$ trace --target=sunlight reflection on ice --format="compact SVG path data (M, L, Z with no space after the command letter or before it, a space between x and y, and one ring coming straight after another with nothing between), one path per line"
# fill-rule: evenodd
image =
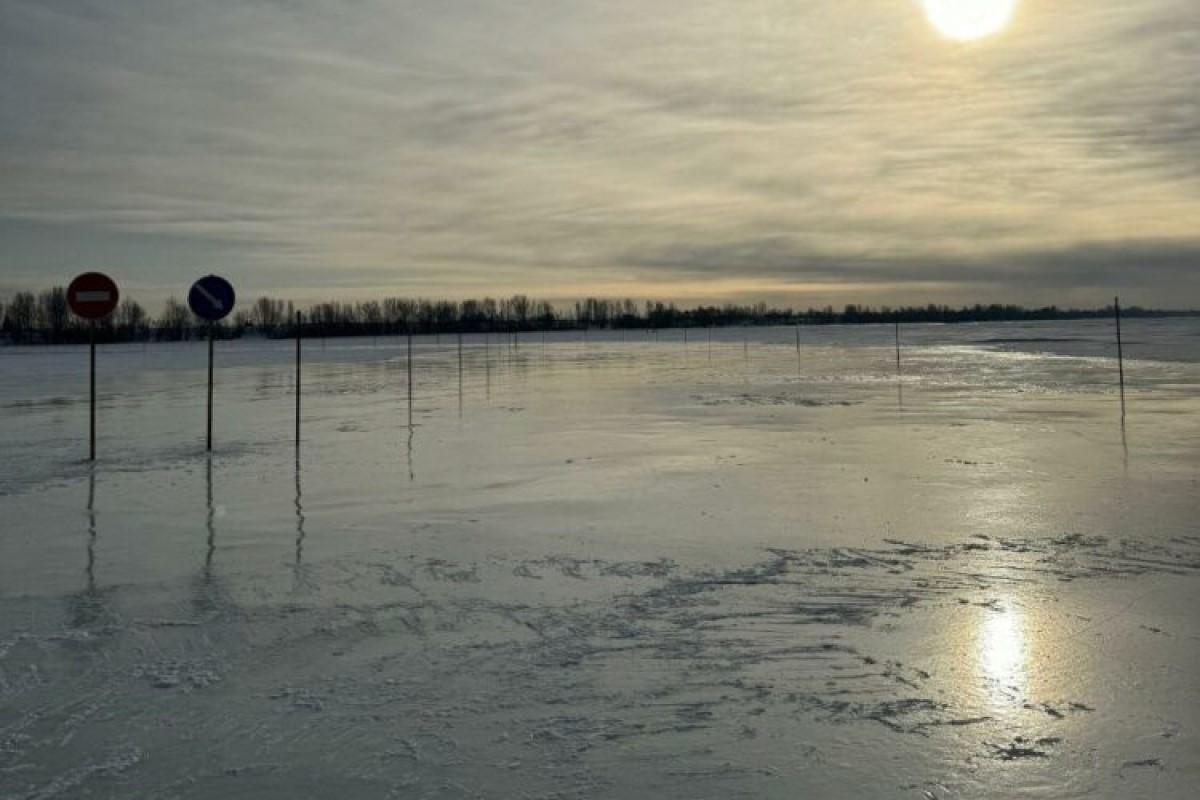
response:
M1006 603L1001 609L986 611L979 629L978 642L978 664L980 673L987 684L990 698L996 705L1006 705L1017 701L1023 693L1026 682L1026 666L1028 659L1028 647L1024 615L1020 608L1011 603Z

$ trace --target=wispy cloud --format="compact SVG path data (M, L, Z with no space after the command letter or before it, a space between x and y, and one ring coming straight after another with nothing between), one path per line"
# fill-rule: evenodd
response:
M968 46L938 39L913 0L765 0L513 2L494 0L185 3L142 0L66 3L0 0L0 47L6 79L0 83L0 230L20 231L19 244L0 253L0 284L41 283L75 251L154 289L189 281L199 262L222 268L249 289L294 294L386 290L427 294L519 290L561 293L622 289L683 297L721 293L884 300L933 293L933 299L1098 300L1125 286L1147 303L1200 304L1200 287L1190 273L1200 242L1200 22L1192 0L1025 0L1010 31Z

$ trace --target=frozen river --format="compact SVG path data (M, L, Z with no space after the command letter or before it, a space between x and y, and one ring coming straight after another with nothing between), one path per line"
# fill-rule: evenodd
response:
M217 343L216 452L204 454L205 347L200 343L101 347L98 463L87 464L86 351L76 348L5 348L0 362L0 798L798 798L1193 797L1200 771L1200 319L1126 322L1127 421L1122 426L1110 321L905 327L901 377L889 326L801 328L749 329L646 331L467 336L414 338L410 409L406 341L394 338L305 341L303 444L294 446L292 343L256 340Z

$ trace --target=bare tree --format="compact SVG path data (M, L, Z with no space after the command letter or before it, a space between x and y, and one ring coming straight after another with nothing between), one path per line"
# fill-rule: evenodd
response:
M65 289L61 287L54 287L40 293L38 297L38 324L47 334L50 341L56 343L61 342L70 323L70 313Z
M158 321L159 333L159 338L177 341L190 338L192 323L192 318L189 309L174 297L169 297L166 302L161 316Z
M512 321L522 328L526 326L530 317L531 302L527 296L522 294L512 296L509 302L512 317Z
M6 319L8 328L14 342L19 343L31 338L34 327L36 323L37 305L35 296L30 292L18 292L9 303Z
M131 340L142 339L148 331L148 316L144 308L136 301L130 298L123 299L115 312L114 321L119 336Z
M260 297L254 303L251 313L251 319L254 325L262 332L271 333L284 322L285 305L284 301L267 297Z
M359 305L358 310L358 316L361 322L370 327L372 333L378 333L384 321L384 312L383 307L379 301L367 301Z

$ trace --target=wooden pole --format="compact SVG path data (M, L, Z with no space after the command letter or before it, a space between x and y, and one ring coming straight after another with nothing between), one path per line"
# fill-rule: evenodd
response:
M1114 297L1114 306L1118 355L1118 360L1120 387L1121 417L1123 422L1126 415L1125 383L1123 364L1123 346L1121 324L1121 311L1119 297Z
M295 445L298 453L300 447L301 439L301 408L302 386L302 313L297 311L295 315L295 368L296 372L295 383Z
M208 376L207 399L207 424L206 447L207 452L212 452L213 426L213 397L214 375L214 327L211 321L208 325Z
M89 440L89 461L95 462L96 456L96 326L94 321L90 323L89 350L90 370L89 385L90 407Z

